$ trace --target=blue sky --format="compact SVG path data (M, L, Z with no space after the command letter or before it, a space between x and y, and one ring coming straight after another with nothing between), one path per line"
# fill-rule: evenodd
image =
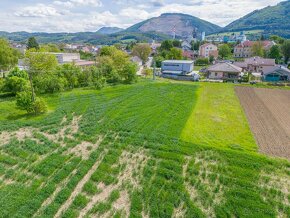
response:
M0 5L0 31L4 31L53 32L67 32L90 31L95 31L104 26L115 26L125 28L143 20L153 17L158 16L163 13L174 12L189 14L211 22L221 26L224 26L254 10L263 8L269 5L275 5L282 0L146 0L53 0L1 0Z

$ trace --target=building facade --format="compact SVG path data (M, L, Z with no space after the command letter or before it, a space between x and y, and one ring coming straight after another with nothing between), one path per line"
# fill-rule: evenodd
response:
M80 54L78 53L50 53L54 55L55 55L57 59L59 64L69 63L76 62L81 60L80 58Z
M213 58L218 58L218 47L215 45L210 43L206 43L206 44L201 45L199 49L199 56L205 58L209 58L211 56L215 57Z
M234 57L237 58L249 58L253 56L253 45L258 42L250 41L245 41L235 46L234 51ZM275 43L271 41L263 41L261 42L264 50L268 51Z
M251 58L247 58L243 61L245 62L235 62L234 65L240 67L245 71L249 72L254 73L255 76L261 76L264 72L266 68L273 67L275 66L275 59L270 59L258 57L253 57Z
M194 61L182 60L167 60L162 62L161 71L162 74L168 74L181 75L185 75L191 73L194 69Z

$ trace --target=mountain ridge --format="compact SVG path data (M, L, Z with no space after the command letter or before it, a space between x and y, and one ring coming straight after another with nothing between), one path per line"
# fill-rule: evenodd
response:
M99 29L96 33L107 35L108 35L120 32L125 30L125 29L117 27L103 27Z
M188 14L178 13L164 13L159 16L148 19L136 24L126 29L126 31L133 32L159 32L168 35L172 35L175 28L176 36L180 36L189 35L196 29L200 32L212 33L223 29L217 25L211 23L194 16Z
M263 30L265 35L269 35L273 34L282 36L290 39L290 0L281 2L274 6L268 6L262 9L254 11L234 21L225 27L223 28L222 32L256 30Z

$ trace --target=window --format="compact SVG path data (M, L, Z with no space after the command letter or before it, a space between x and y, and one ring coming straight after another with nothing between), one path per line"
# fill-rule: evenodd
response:
M164 66L168 66L179 67L179 64L164 64Z
M215 77L219 76L218 75L218 73L215 73Z

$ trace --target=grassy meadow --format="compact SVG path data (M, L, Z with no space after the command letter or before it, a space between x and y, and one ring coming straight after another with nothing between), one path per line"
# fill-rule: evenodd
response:
M120 85L106 88L100 91L80 89L51 96L44 96L49 106L49 112L45 115L34 117L28 116L15 108L14 98L0 98L0 217L225 217L290 217L289 183L290 179L290 163L285 160L270 158L257 153L257 146L249 127L243 111L234 92L234 85L228 84L184 83L161 80L155 82L145 80L133 85Z

